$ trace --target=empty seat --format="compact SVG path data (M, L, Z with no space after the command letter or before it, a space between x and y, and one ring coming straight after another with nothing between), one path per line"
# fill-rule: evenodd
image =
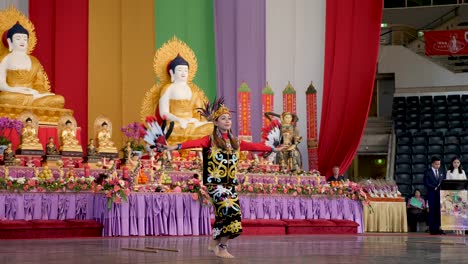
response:
M413 154L411 160L413 164L426 164L427 162L427 155L425 154ZM406 155L405 153L404 155Z
M445 145L444 148L444 155L451 154L455 155L459 155L460 153L460 149L458 145Z
M444 139L445 146L446 145L455 144L459 144L459 140L457 136L451 135L446 135Z
M395 120L394 123L395 128L405 127L405 121L403 121Z
M458 120L451 120L450 122L449 120L448 126L450 129L455 128L462 128L463 126L462 122Z
M397 121L405 121L406 119L406 114L404 113L396 113L394 116L394 120Z
M403 196L410 196L412 193L412 186L409 184L398 184L398 189Z
M462 117L463 119L467 119L468 117L468 105L464 105L462 108L461 113L462 113Z
M433 120L433 116L432 112L421 112L420 116L420 120L423 121L431 121Z
M428 138L428 145L442 145L444 144L443 137L439 136L431 136L429 137Z
M460 120L462 115L458 112L452 112L448 114L448 120Z
M429 145L428 147L428 151L427 153L432 155L435 154L442 154L443 152L443 147L440 145Z
M436 112L438 113L434 114L434 120L437 121L446 121L447 119L447 115L444 113Z
M429 128L433 128L433 124L432 120L422 120L420 124L420 128L422 129Z
M417 121L407 121L405 124L407 128L408 129L415 128L419 128L419 122Z
M395 173L398 174L410 174L411 172L411 166L408 164L396 164L395 167Z
M422 131L420 132L431 133L433 132L433 129L431 128L421 128L420 130Z
M395 174L395 180L397 184L411 184L412 181L411 176L409 173L399 173Z
M407 98L406 96L406 101L407 105L419 105L419 97L417 96L408 96Z
M412 176L412 183L415 184L424 184L424 173L413 173Z
M419 133L415 133L412 138L412 145L426 145L427 143L427 139L424 133L418 132Z
M424 173L424 172L427 168L428 167L424 164L413 164L412 167L412 172L413 174L418 173Z
M396 164L411 164L412 160L411 162L411 156L408 154L400 154L396 155L396 161L395 159Z
M411 154L411 147L406 145L399 145L401 146L397 146L397 154Z
M410 145L412 140L413 139L409 136L400 136L402 137L397 137L397 145Z
M468 154L468 145L460 145L460 153L463 154Z
M407 105L406 107L406 111L410 111L419 113L420 112L420 108L419 105Z
M406 131L406 129L404 128L395 128L395 132L396 134L401 133L405 133Z
M439 127L441 128L436 128L432 129L436 132L439 132L443 134L445 134L448 130L448 128L444 127Z
M406 114L406 120L410 121L414 121L419 119L419 111L408 111Z
M434 96L433 100L433 104L437 106L438 105L444 105L448 104L446 102L446 96Z
M427 152L427 147L424 145L416 145L412 146L412 153L415 154L426 154Z
M461 103L464 105L468 105L468 95L462 95L461 98Z
M459 140L460 144L464 144L468 145L468 135L465 135L461 134L459 138Z
M421 96L420 99L420 104L421 106L425 106L429 105L429 106L433 104L433 100L432 96Z
M450 113L456 112L460 112L461 108L459 105L450 105L447 107L447 111Z
M446 120L436 120L438 121L434 121L434 128L444 128L448 127L447 122Z
M450 105L459 105L460 103L460 95L448 95L447 98L447 103Z

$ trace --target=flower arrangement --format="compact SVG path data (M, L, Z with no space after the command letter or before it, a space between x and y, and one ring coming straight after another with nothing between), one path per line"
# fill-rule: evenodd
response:
M369 179L362 182L363 190L367 193L372 197L378 197L385 198L383 197L392 198L396 198L400 196L401 196L401 194L398 190L398 188L395 182L391 181L381 180L373 180Z
M22 191L51 192L82 191L89 191L93 189L94 183L94 177L84 177L65 179L55 179L52 177L45 178L41 177L34 177L30 178L20 177L18 178L6 177L4 178L0 178L0 188L10 191Z
M121 132L123 132L128 141L131 142L131 146L132 150L137 151L142 151L145 149L143 144L141 142L145 132L140 123L136 122L133 122L121 128Z
M126 202L128 201L127 197L131 192L129 183L117 177L113 177L108 174L100 174L98 179L96 181L97 184L94 187L94 192L99 193L104 193L107 198L107 205L108 209L112 208L113 203L120 204L122 200Z
M21 131L23 127L23 123L19 120L15 119L11 119L6 117L1 117L0 120L0 145L7 145L12 142L9 139L9 138L12 132L17 132L15 133L21 134Z

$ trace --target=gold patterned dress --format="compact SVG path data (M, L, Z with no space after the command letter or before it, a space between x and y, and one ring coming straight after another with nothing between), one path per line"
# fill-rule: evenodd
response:
M242 232L241 218L242 214L236 187L239 183L236 175L237 171L237 164L239 160L239 154L240 150L259 151L268 152L273 149L261 143L253 143L240 141L240 149L235 149L225 150L214 145L211 136L206 136L200 139L188 141L181 144L181 149L194 148L203 148L203 183L207 188L209 194L214 208L215 216L215 220L213 228L213 237L215 240L221 237L228 237L232 239L240 235ZM228 140L227 134L223 134L223 139Z

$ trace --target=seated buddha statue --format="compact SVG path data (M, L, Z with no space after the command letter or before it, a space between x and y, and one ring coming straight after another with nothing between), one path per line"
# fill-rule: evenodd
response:
M61 135L61 141L62 145L61 146L61 150L67 152L82 152L82 148L78 141L76 137L76 127L73 126L73 123L69 120L65 121L65 126L62 131L60 135Z
M89 142L87 146L87 157L99 157L99 155L94 143L94 139L89 139Z
M37 132L36 127L33 126L32 119L28 117L25 121L21 134L21 144L18 149L25 150L43 150L43 147L39 140Z
M59 155L59 151L58 151L54 142L54 138L53 137L49 137L48 144L47 142L46 149L46 155Z
M102 122L101 127L98 132L97 136L98 144L98 152L103 153L118 153L117 148L116 148L114 143L111 139L111 133L108 127L108 126L107 122Z
M31 50L28 50L29 32L18 22L5 32L8 46L9 51L5 54L0 54L0 104L7 104L15 106L30 106L54 108L64 108L64 97L50 92L50 85L46 74L41 64L37 58L28 54Z
M210 134L213 130L213 126L212 122L203 121L197 113L195 109L205 102L199 101L194 96L194 90L187 82L189 74L189 63L178 54L169 64L169 72L172 82L162 87L159 100L159 114L162 119L172 122L174 122L174 127L169 138L169 142L178 142L191 139L195 139Z

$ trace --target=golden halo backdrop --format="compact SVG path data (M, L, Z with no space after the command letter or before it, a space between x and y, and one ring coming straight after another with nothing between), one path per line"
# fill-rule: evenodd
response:
M0 37L3 37L4 32L9 29L18 22L29 32L28 44L28 48L27 53L30 54L34 49L36 45L37 41L34 25L32 23L28 18L15 8L13 6L0 12ZM1 41L0 48L0 56L5 54L9 52L8 47L4 47L3 41Z

